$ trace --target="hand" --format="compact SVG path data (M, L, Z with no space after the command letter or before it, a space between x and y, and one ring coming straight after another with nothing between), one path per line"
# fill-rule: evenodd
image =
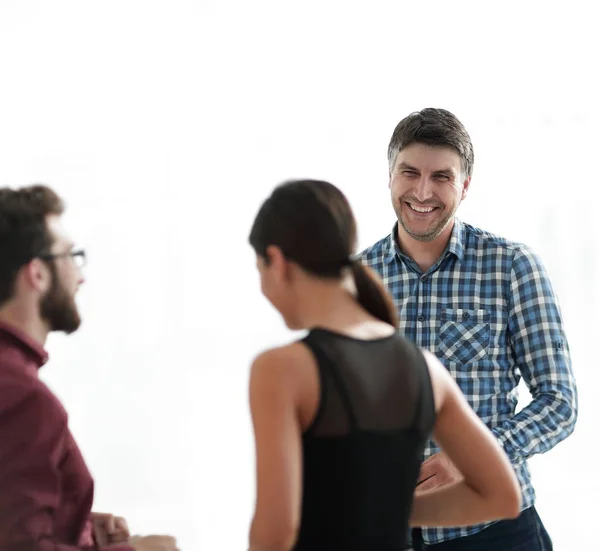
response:
M128 543L137 551L178 551L176 540L170 536L160 536L152 535L143 537L137 536L130 538Z
M105 547L112 544L122 543L127 542L130 536L128 527L125 519L105 513L91 513L91 518L95 540L98 547Z
M423 483L417 485L415 492L416 495L462 480L463 476L442 451L433 455L421 464L421 467L418 481Z

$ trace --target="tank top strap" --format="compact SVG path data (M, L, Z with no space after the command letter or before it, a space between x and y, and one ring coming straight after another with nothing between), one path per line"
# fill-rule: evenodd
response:
M309 335L302 340L312 351L317 361L319 369L326 371L330 374L339 394L345 411L348 418L349 426L351 432L355 432L358 427L356 416L352 405L346 385L333 360L319 344L316 340Z
M415 365L419 366L418 372L420 385L417 404L415 410L415 416L413 420L413 427L417 426L428 431L432 430L436 416L432 382L430 377L429 368L423 351L413 343L407 344L413 348L414 354Z

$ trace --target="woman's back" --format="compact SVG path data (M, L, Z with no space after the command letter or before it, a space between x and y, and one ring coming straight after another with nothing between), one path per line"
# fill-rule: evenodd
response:
M404 549L412 500L426 441L433 428L435 417L433 394L427 365L421 352L411 343L397 335L371 340L361 340L324 329L313 329L302 342L311 349L318 366L321 395L316 417L303 435L303 495L300 531L295 550L350 549L376 551Z

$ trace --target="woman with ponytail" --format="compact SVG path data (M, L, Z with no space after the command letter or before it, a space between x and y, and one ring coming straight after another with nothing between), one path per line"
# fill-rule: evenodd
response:
M421 350L397 334L396 306L377 275L354 257L357 241L356 222L344 193L331 184L313 179L282 183L261 206L248 238L256 254L263 294L280 313L289 329L308 331L305 337L288 345L263 352L253 362L250 380L250 401L256 446L257 498L250 534L250 551L329 550L399 551L406 548L409 525L455 526L518 516L520 503L520 489L508 459L487 428L470 409L451 377L433 354ZM464 477L460 482L413 497L425 444L432 434Z

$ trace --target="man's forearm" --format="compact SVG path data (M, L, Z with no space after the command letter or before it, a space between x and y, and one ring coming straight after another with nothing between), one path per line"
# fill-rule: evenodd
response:
M547 452L573 432L577 416L577 402L575 392L569 389L562 391L556 391L541 393L526 407L513 417L492 428L492 431L513 463L523 462L535 454Z

